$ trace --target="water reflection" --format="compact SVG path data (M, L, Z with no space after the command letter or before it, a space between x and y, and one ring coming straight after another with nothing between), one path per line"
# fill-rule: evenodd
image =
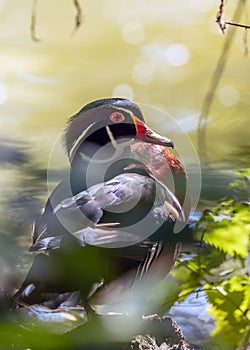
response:
M112 92L112 96L115 97L119 96L122 97L132 99L134 98L134 92L131 86L127 84L119 84L115 86Z
M0 84L0 104L3 104L6 100L8 96L7 90L6 89L4 85Z
M24 80L31 82L38 83L49 83L49 84L54 83L58 83L62 80L50 77L40 76L32 74L28 74L24 72L20 72L16 75L19 77Z
M185 45L177 43L169 46L166 51L166 58L169 63L174 66L179 67L177 66L182 66L188 63L190 54L189 51Z
M0 163L6 163L15 164L20 163L20 164L28 162L27 155L25 154L25 150L27 146L24 142L20 142L6 139L0 139Z
M218 91L219 99L222 105L229 107L233 106L238 103L240 97L239 94L238 90L233 86L224 86Z
M169 311L168 315L174 319L182 330L185 335L187 341L194 344L198 344L208 339L210 332L215 328L214 319L205 311L208 309L209 305L206 294L203 290L194 294L190 294L185 300L184 302L174 305Z
M128 22L123 25L122 30L122 35L124 40L130 44L140 44L143 40L145 36L144 28L141 22L137 21L131 21L133 22Z

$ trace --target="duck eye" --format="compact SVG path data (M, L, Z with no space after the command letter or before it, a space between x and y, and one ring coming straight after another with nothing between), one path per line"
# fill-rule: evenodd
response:
M125 116L122 113L118 112L113 112L110 116L110 120L114 123L120 123L124 121L125 120Z

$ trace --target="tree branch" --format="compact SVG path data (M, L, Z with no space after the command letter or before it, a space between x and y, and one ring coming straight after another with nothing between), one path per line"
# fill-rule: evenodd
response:
M75 22L75 26L73 32L76 32L82 24L84 19L82 9L78 0L73 0L73 4L76 10Z
M201 108L201 113L199 119L197 130L197 141L199 154L202 164L205 165L208 161L207 149L206 144L206 134L207 126L209 115L214 99L217 87L224 71L225 70L229 52L235 33L235 26L231 28L231 29L225 39L224 45L220 56L214 72L209 85L208 90L204 99L203 104ZM243 10L242 4L244 4L245 0L241 0L236 7L232 22L235 23L239 20L242 14ZM221 4L220 9L217 15L216 21L220 24L221 31L223 28L223 22L222 18L224 1L221 0Z
M30 25L30 29L31 37L33 41L40 41L40 40L36 35L36 26L37 12L37 8L38 0L33 0L32 5L31 18Z
M250 25L247 25L234 22L229 21L225 21L225 24L228 25L239 27L247 29L250 29Z

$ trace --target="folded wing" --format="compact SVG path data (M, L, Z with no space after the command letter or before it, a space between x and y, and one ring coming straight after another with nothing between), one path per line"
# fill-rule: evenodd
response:
M45 209L39 215L33 227L33 244L30 249L32 251L48 251L60 248L64 240L70 237L76 240L81 246L90 245L94 245L110 247L121 247L135 244L142 241L155 231L166 221L174 222L184 219L184 215L181 207L177 199L171 191L161 183L150 177L141 175L134 173L124 173L113 178L112 180L101 183L91 187L87 190L61 200L57 203L48 202ZM62 190L57 187L55 191ZM140 226L136 224L140 221Z

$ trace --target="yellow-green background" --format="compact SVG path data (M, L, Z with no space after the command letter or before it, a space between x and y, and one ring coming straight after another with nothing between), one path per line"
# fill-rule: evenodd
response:
M72 0L38 0L36 31L39 42L32 41L30 34L31 0L0 0L1 19L0 26L1 49L0 54L0 137L29 142L29 148L33 150L39 163L47 164L50 149L55 139L64 127L66 118L74 113L91 100L108 96L117 95L117 86L127 84L131 90L121 90L120 94L130 97L131 91L135 101L163 108L187 128L195 142L197 121L204 97L226 38L219 32L215 19L220 1L216 0L118 0L97 0L81 1L84 19L82 26L73 34L75 11ZM237 29L223 76L220 82L209 118L207 138L212 161L229 161L233 166L234 162L232 152L249 144L249 100L250 58L244 55L243 30ZM181 44L188 50L189 58L185 65L175 66L169 63L166 53L170 46L175 44ZM148 121L152 127L167 134L167 126L155 117ZM228 1L224 18L231 20L237 1ZM247 7L243 12L242 23L247 21Z

